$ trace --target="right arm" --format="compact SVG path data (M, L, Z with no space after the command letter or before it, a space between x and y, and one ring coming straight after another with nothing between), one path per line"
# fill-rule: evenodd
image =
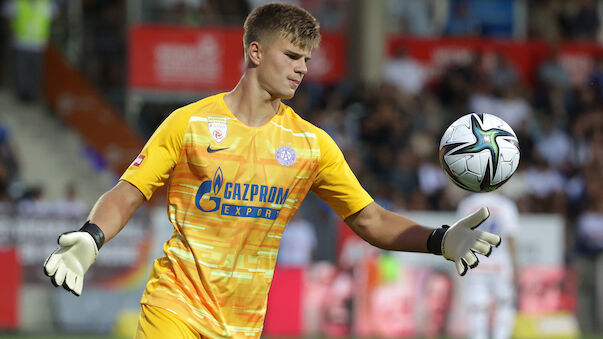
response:
M89 219L80 230L64 233L59 236L58 243L60 247L51 254L44 263L44 273L50 277L52 283L56 286L62 286L76 295L82 294L84 275L97 258L99 250L103 244L113 238L126 224L130 218L142 204L146 200L143 194L134 186L126 181L122 180L114 187L99 198L90 212Z
M133 185L126 181L120 180L114 187L99 198L93 207L89 215L89 219L91 223L95 224L103 231L106 242L112 239L126 224L131 217L136 211L146 200L143 194Z
M103 244L117 235L144 201L151 197L155 189L163 185L176 164L182 145L182 139L191 114L185 110L173 113L163 122L146 144L136 161L126 170L121 179L114 187L99 198L90 212L88 220L80 230L64 233L59 236L58 242L60 247L51 254L44 263L44 272L51 278L51 282L56 286L61 286L77 295L81 294L83 286L84 275L97 258L99 250Z

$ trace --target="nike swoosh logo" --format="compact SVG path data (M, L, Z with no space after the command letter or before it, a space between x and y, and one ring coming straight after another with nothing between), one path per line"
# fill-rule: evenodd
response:
M224 148L220 148L212 149L208 144L207 151L208 153L212 153L224 150L229 149L229 147Z

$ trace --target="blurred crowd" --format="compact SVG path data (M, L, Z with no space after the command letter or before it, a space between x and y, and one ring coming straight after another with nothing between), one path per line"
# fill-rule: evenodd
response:
M386 81L373 86L342 83L327 88L314 84L308 84L300 89L290 103L296 110L328 132L343 150L350 165L368 191L385 207L402 210L452 210L463 193L446 179L438 164L438 149L440 137L451 122L469 112L485 112L497 115L510 124L520 139L521 155L520 167L512 179L501 190L518 202L521 212L546 213L561 213L567 216L572 231L581 232L584 216L593 213L603 213L603 198L600 174L603 170L603 72L600 65L594 68L584 84L570 85L569 76L552 48L551 56L538 66L533 83L527 84L520 78L513 66L499 54L497 66L486 69L480 54L476 54L470 63L453 65L447 68L439 78L426 81L424 77L411 74L419 71L422 65L403 53L388 63ZM580 250L594 250L590 244L581 244ZM414 79L412 83L401 83L401 79ZM412 63L413 67L403 67L402 63Z

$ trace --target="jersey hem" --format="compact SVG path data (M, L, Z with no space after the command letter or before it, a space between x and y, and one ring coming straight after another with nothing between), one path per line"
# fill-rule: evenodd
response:
M344 220L348 218L350 216L360 211L365 208L375 200L371 198L370 200L366 201L366 203L364 204L359 204L357 209L355 208L351 210L350 211L350 212L340 216L342 220Z
M141 189L141 186L144 186L140 183L136 183L136 179L135 181L132 177L130 177L123 176L119 179L125 181L137 188L140 191L147 201L150 199L153 193L154 192L145 192L145 190Z

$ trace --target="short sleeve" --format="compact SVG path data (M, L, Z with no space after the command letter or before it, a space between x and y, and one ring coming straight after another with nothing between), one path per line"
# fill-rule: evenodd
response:
M367 206L373 201L372 197L365 191L351 170L344 157L340 149L328 134L322 130L317 128L317 138L320 149L320 161L317 176L311 188L311 189L317 196L328 204L343 220Z
M157 129L148 141L138 156L124 173L120 179L128 182L137 187L143 194L147 200L151 197L155 190L165 184L171 172L177 163L179 158L182 147L184 134L186 131L191 114L188 110L180 109L171 113Z

